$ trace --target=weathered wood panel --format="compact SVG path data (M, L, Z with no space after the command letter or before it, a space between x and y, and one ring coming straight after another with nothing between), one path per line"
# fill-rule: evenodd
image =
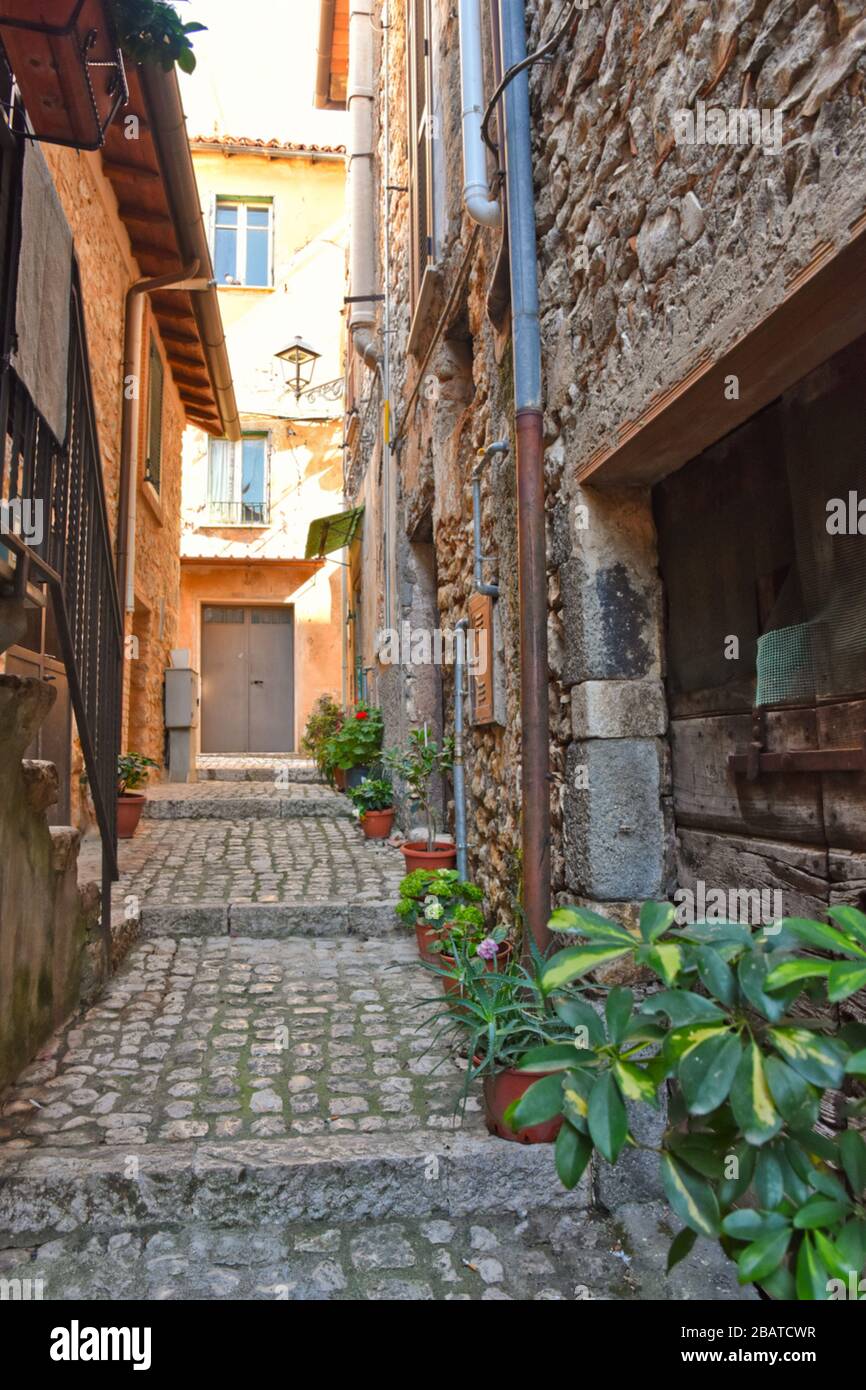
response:
M671 730L674 802L677 825L744 835L777 837L781 840L818 844L824 841L821 781L819 774L765 774L753 782L730 772L726 764L729 753L747 751L752 735L751 716L746 714L673 721ZM806 708L767 713L765 725L765 747L770 751L818 747L815 711Z
M694 891L697 881L701 880L709 887L731 890L767 889L781 892L784 915L824 916L829 898L829 871L826 851L820 847L788 843L768 839L741 837L680 829L677 836L677 875L680 886Z
M827 837L831 846L852 849L866 855L866 772L858 773L822 773L824 814ZM817 722L819 746L828 748L837 747L862 746L866 721L866 700L855 700L817 709Z

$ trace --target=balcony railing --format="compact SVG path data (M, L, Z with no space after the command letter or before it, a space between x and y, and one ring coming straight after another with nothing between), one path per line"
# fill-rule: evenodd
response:
M205 526L245 526L269 524L269 507L267 502L253 504L238 500L218 501L212 499L207 503Z

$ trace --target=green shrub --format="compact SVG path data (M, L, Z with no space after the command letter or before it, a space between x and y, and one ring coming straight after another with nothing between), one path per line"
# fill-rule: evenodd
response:
M595 1149L611 1165L634 1141L625 1104L658 1106L663 1087L669 1093L669 1123L658 1149L661 1175L670 1206L684 1224L669 1250L669 1268L687 1255L699 1237L717 1240L736 1263L741 1284L756 1283L776 1298L816 1300L835 1296L866 1267L866 1143L853 1127L832 1140L816 1130L822 1096L848 1078L866 1077L866 1026L839 1025L794 1011L804 991L814 1004L837 1004L866 984L866 916L849 906L829 909L830 923L788 918L757 931L739 923L707 922L677 929L673 905L647 902L640 915L639 936L589 910L568 907L554 913L550 929L579 939L547 961L539 978L545 998L616 958L650 969L662 985L637 1007L629 988L604 989L604 1017L585 1018L568 1048L550 1047L523 1058L523 1066L561 1073L559 1088L546 1079L530 1088L507 1116L515 1129L563 1115L569 1140L557 1152L558 1175L568 1188L577 1182ZM849 1102L848 1119L863 1116L866 1102Z

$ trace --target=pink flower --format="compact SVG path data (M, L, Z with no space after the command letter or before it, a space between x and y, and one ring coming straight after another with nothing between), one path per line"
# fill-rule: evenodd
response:
M500 947L493 937L487 937L477 946L477 953L480 958L487 960L492 960L496 958Z

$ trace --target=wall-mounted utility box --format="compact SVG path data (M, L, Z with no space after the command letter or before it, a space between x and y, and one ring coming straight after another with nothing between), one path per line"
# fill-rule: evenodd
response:
M172 668L165 671L165 724L167 729L186 729L198 727L199 722L200 694L200 680L199 673L189 668Z

